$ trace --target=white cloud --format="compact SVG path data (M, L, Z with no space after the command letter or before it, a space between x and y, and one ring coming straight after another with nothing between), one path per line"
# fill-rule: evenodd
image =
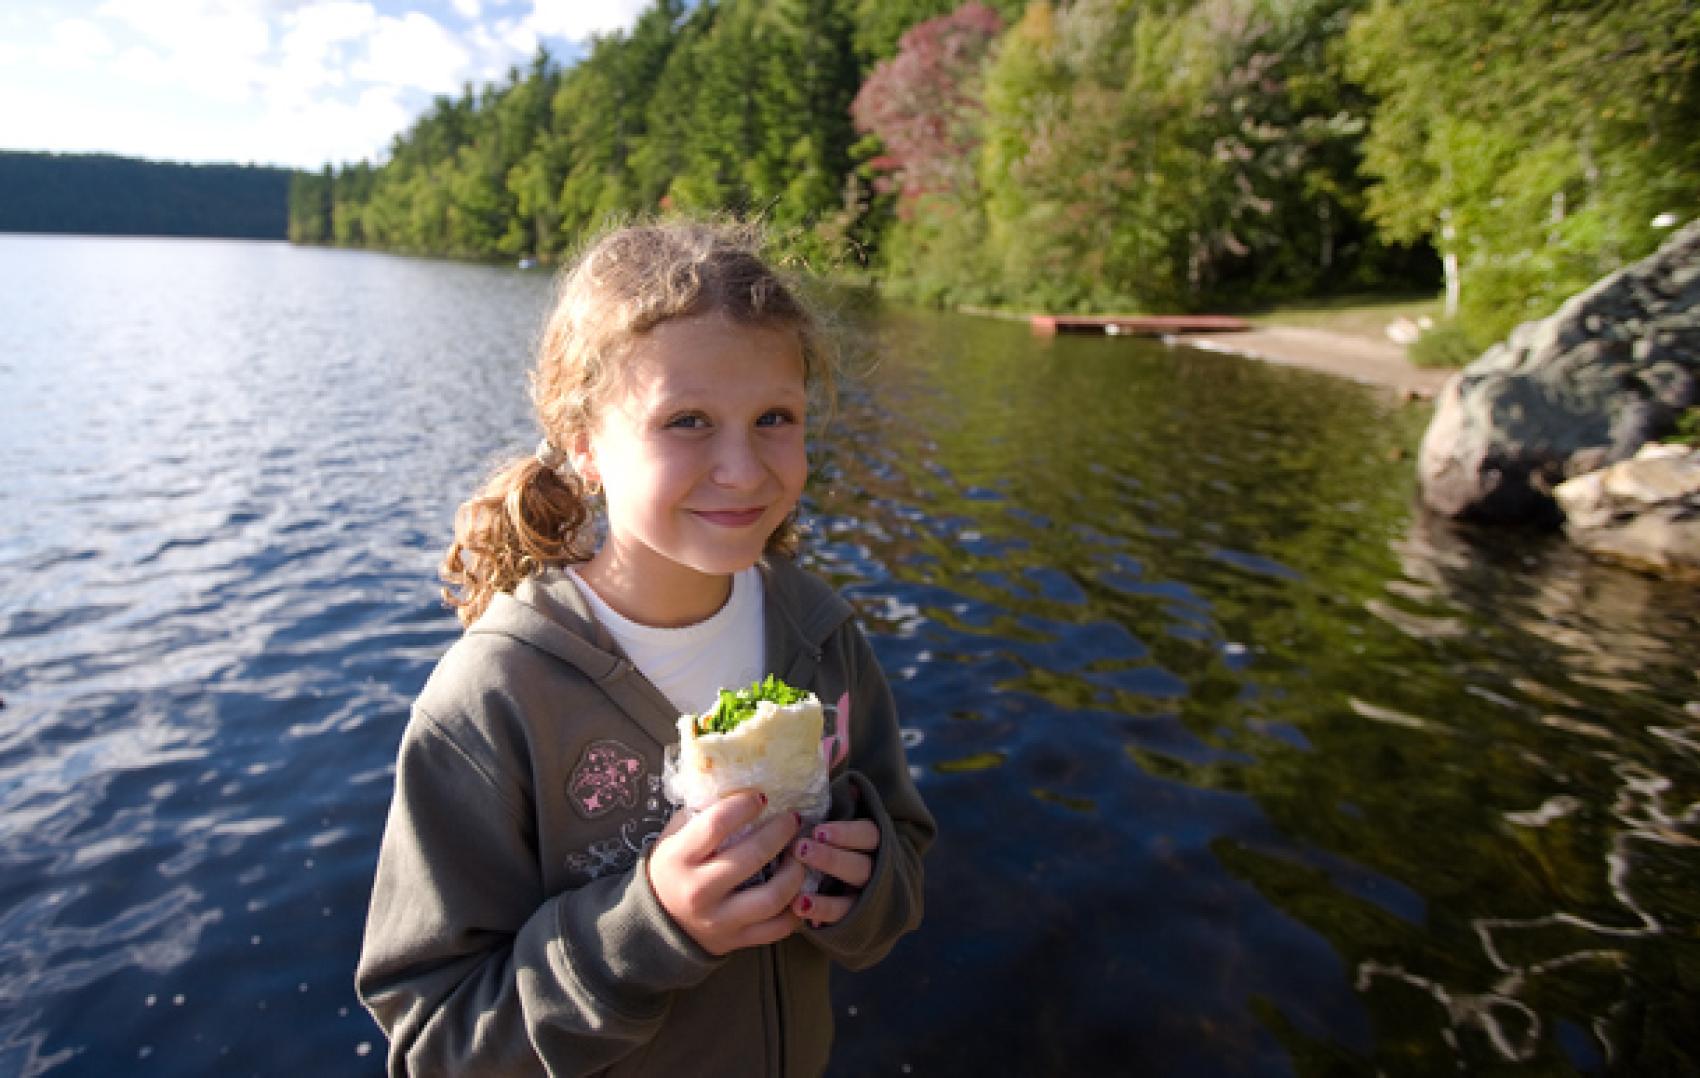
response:
M267 81L269 96L290 101L307 102L318 92L347 85L347 62L355 45L376 28L378 21L377 11L368 3L340 0L308 7L284 16L279 58Z
M96 22L82 18L73 18L58 22L51 27L49 49L55 59L66 66L79 69L110 56L116 50L112 40Z
M325 161L341 164L374 157L398 133L410 124L415 113L404 105L401 92L389 87L369 87L351 102L323 97L299 107L280 109L270 113L254 133L251 155L313 169Z
M284 29L280 46L285 59L321 63L331 60L341 46L369 35L378 26L379 16L371 4L354 0L337 0L337 2L316 4L285 15L282 22Z
M262 55L270 45L269 5L265 0L106 0L96 10L97 16L115 21L173 53L205 54L217 47L246 56Z
M441 22L397 0L53 0L46 18L0 0L0 102L30 102L28 108L0 104L0 145L8 148L115 152L160 159L256 161L304 167L378 157L429 103L430 94L459 94L463 84L503 80L510 66L525 67L544 39L557 58L571 58L589 36L628 29L652 0L449 0L438 8Z
M429 17L413 11L400 18L382 17L368 38L365 57L351 64L350 73L356 80L398 87L414 88L433 93L452 93L458 90L463 79L471 74L472 57L446 29Z
M272 35L263 0L107 0L94 12L117 30L149 41L177 80L196 93L216 102L239 103L251 99L271 48Z
M134 45L125 49L110 65L111 73L131 82L144 86L155 87L168 85L177 80L178 74L168 62L156 52L144 46Z
M538 34L527 22L516 20L505 20L496 23L493 37L512 52L528 57L535 55L539 42Z
M7 111L0 119L0 145L58 152L106 152L158 159L181 160L241 160L229 145L230 117L216 109L207 111L166 91L143 89L117 100L80 99L71 91L42 101L39 108Z
M594 34L606 34L631 28L644 10L651 6L652 0L606 0L596 3L585 3L580 0L534 0L533 11L524 24L538 36L564 38L575 41L583 41Z

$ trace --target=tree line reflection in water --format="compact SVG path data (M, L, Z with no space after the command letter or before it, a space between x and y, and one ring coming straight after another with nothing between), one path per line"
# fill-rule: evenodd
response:
M1221 1072L1510 1065L1540 1070L1696 1066L1680 1031L1700 1025L1688 984L1696 974L1699 695L1686 649L1700 625L1700 595L1580 556L1555 536L1477 534L1416 510L1409 461L1428 409L1314 375L1131 340L1033 340L1007 324L885 312L877 363L847 394L815 488L816 564L860 599L917 736L911 755L944 822L930 921L918 944L844 994L865 1015L880 986L922 980L955 999L941 1020L987 1065L1090 1066L1114 1060ZM882 1012L880 1043L904 1043L903 1018ZM845 1074L888 1050L849 1043ZM996 978L993 956L1017 972Z

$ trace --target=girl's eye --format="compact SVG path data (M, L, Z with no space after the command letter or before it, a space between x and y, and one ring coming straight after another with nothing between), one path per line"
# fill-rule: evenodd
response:
M668 429L696 430L705 428L707 424L705 417L696 413L685 413L668 420L664 427Z
M795 416L790 411L783 409L773 409L763 414L757 421L757 425L761 427L774 427L786 425L795 422Z

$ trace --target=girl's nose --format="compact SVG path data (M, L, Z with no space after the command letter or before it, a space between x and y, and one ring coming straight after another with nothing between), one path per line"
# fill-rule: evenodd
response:
M765 470L758 452L748 436L741 433L728 433L718 440L711 478L715 484L732 490L745 490L752 489L761 483Z

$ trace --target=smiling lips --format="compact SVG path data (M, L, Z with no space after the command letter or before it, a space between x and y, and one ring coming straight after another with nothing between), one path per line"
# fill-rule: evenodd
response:
M695 510L694 515L710 524L732 528L749 526L760 520L765 512L765 508L757 508L715 511Z

